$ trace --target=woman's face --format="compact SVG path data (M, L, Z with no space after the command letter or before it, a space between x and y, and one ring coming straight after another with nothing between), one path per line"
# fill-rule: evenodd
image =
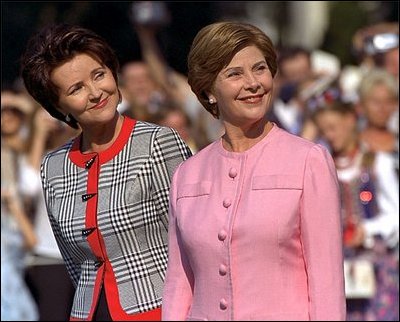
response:
M149 69L145 63L138 62L134 62L126 65L122 70L123 89L129 101L134 103L134 104L147 107L152 96L157 89L157 87L151 76Z
M24 124L24 117L23 113L18 110L14 108L10 108L6 107L8 108L2 108L1 113L1 134L5 136L10 136L15 135L19 133Z
M371 125L380 128L386 128L389 120L392 114L395 110L398 103L398 101L391 92L386 85L382 84L377 84L372 87L367 96L363 99L362 103L364 110L365 115Z
M250 125L258 121L264 117L268 109L271 98L273 83L273 79L264 56L261 51L257 47L252 45L244 48L237 53L226 67L220 71L216 78L212 91L208 98L213 98L217 103L222 121L240 127Z
M104 66L87 54L78 54L74 58L55 68L51 74L51 80L58 88L59 99L58 106L60 110L64 115L71 114L79 123L83 127L107 123L114 118L119 100L118 88L111 71L108 67Z

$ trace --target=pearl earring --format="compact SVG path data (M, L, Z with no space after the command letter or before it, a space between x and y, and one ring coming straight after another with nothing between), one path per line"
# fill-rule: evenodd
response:
M213 98L209 98L209 102L210 104L214 104L215 102Z
M65 121L68 122L72 121L71 120L70 116L69 115L68 113L65 117Z

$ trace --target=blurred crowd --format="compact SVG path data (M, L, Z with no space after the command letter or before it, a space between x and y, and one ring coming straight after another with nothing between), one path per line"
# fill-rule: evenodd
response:
M337 57L329 53L300 47L283 47L278 49L278 71L274 87L274 98L267 118L287 131L327 146L335 161L342 194L343 226L348 320L399 321L399 96L399 26L397 22L378 24L362 28L355 33L349 48L357 59L357 65L343 66ZM79 130L75 130L49 116L26 92L18 80L14 88L1 91L1 103L1 320L68 320L73 290L49 224L41 189L40 164L44 154L79 134ZM157 41L157 32L169 19L165 18L157 23L139 23L134 26L141 44L142 60L128 62L121 66L119 77L123 99L118 108L121 113L137 119L175 128L195 153L222 135L221 124L202 107L188 85L186 76L172 69L164 58Z

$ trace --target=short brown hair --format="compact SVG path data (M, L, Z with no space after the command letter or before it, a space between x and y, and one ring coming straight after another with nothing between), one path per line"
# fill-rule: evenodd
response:
M59 100L58 88L51 81L50 76L53 70L59 66L75 57L77 54L86 53L101 64L106 66L111 70L116 83L118 79L119 62L114 52L104 39L92 31L78 26L63 24L59 24L46 27L36 34L32 36L28 43L27 48L21 59L21 72L26 89L33 98L54 117L66 123L74 128L78 128L77 120L66 121L64 115L56 108Z
M232 22L218 22L206 26L200 30L194 39L188 57L188 82L200 102L215 118L219 118L219 113L209 101L206 93L211 89L218 73L229 64L235 54L244 48L250 45L255 45L263 54L273 77L275 76L277 69L277 58L275 49L271 40L265 33L258 28L248 23Z
M356 113L355 108L353 104L349 102L344 102L340 100L333 100L335 101L324 103L326 104L322 104L314 110L311 114L311 120L315 122L319 115L321 115L326 112L333 112L337 113L341 115L353 114L356 118Z

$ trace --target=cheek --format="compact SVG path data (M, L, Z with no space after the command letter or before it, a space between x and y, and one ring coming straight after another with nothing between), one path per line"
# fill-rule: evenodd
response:
M61 112L65 112L67 113L81 110L85 108L87 104L87 99L85 95L78 95L74 96L71 96L67 98L61 99L59 102L59 108Z
M332 142L335 141L336 137L337 137L336 132L334 129L330 128L329 129L325 129L324 134L324 135L328 140Z
M16 119L12 117L3 117L2 115L1 122L1 127L2 133L7 133L7 134L16 132L17 131L22 127L23 123L17 119Z
M111 75L105 79L103 84L102 85L102 86L105 91L112 92L116 92L118 90L117 85L117 84L114 78Z
M274 84L272 76L269 73L269 76L266 76L261 79L260 78L260 83L261 83L263 88L266 93L271 93L271 95L274 88Z
M236 98L239 95L240 91L240 87L239 85L235 83L236 84L229 84L229 86L225 85L215 89L215 96L218 103L218 106L225 105L224 102L229 102Z

